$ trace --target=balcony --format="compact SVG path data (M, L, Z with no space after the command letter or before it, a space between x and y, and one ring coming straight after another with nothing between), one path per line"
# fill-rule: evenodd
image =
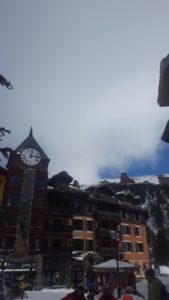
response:
M115 248L111 247L99 247L99 248L95 250L101 255L105 257L116 257L116 252Z
M98 210L96 213L97 220L98 219L106 221L109 221L118 223L121 222L121 215L119 213L115 213L108 211Z
M36 253L36 254L41 252L41 249L39 247L31 246L29 244L28 249L28 251L32 253Z
M46 227L45 225L44 231L45 229L45 233L56 234L72 234L72 229L73 227L69 225L65 226L61 226L47 225Z
M0 255L3 255L1 256L6 255L10 255L14 253L14 246L8 246L10 247L6 246L2 247L1 245L0 251Z
M45 253L45 255L48 254L54 254L62 256L63 255L72 255L72 247L57 247L59 248L53 247L44 247L43 249L43 253Z
M112 229L113 228L97 228L96 231L96 236L98 236L103 237L107 239L111 239L110 232Z
M62 206L60 207L56 205L47 205L45 212L45 214L64 214L73 215L74 211L72 206Z
M107 257L116 258L117 254L116 253L116 249L113 247L101 247L95 250L102 256ZM120 260L121 259L122 259L124 255L124 252L121 247L118 250Z

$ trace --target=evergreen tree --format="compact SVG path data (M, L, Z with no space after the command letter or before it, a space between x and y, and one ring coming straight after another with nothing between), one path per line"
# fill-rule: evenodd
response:
M153 251L153 256L156 262L156 263L161 264L167 264L169 260L169 241L167 237L167 231L164 229L160 229L157 234L154 240Z
M156 223L158 228L163 228L164 226L164 220L162 210L159 202L156 202L156 209L154 217L155 217Z
M10 82L10 81L7 80L4 76L0 74L0 83L3 87L4 86L9 89L13 89L13 87ZM8 157L8 153L12 151L11 148L5 147L4 148L0 148L0 153L2 153L4 157L8 158L6 157ZM7 133L10 134L10 131L4 128L5 127L0 127L0 141L2 141L2 137Z

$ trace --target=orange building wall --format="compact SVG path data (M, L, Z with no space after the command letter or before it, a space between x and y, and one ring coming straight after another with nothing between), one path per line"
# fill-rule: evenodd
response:
M136 224L124 222L121 224L130 226L131 230L131 234L130 235L124 234L123 233L122 242L131 242L133 246L132 252L124 252L123 259L126 260L130 261L130 262L135 264L139 266L140 268L140 275L143 275L144 273L144 269L149 266L149 255L147 239L147 235L146 226L143 224ZM143 242L144 248L143 252L136 252L135 245L136 242L141 242L142 244ZM135 236L134 231L134 227L140 227L141 231L141 236Z

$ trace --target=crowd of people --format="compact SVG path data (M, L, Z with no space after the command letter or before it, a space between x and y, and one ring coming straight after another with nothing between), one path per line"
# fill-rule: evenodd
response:
M169 294L161 280L155 276L155 270L151 268L145 271L145 278L147 279L148 299L149 300L169 300ZM114 290L110 284L109 283L105 283L102 287L101 292L99 295L98 300L119 300L117 299L126 300L134 300L134 297L137 296L144 299L145 297L135 289L134 288L130 286L126 286L125 288L121 290L116 293L118 295L115 295ZM87 300L94 299L94 295L93 293L93 298L91 298L89 293L86 297L84 287L80 284L75 287L73 292L69 293L64 297L60 300Z
M117 296L115 295L115 291L110 284L106 283L105 283L102 288L98 298L98 300L115 300L119 299L126 300L134 300L134 295L136 295L144 299L144 296L137 291L131 287L128 286L124 289L119 292L118 290L117 292ZM94 300L94 291L92 297L90 291L87 295L86 297L85 293L85 289L83 285L82 284L78 284L74 289L74 291L69 293L61 299L59 300L89 300L93 299Z

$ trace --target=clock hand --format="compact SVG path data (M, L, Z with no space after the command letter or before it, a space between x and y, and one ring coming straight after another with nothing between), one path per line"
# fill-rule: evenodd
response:
M33 153L33 149L31 149L30 159L31 157L32 159Z

